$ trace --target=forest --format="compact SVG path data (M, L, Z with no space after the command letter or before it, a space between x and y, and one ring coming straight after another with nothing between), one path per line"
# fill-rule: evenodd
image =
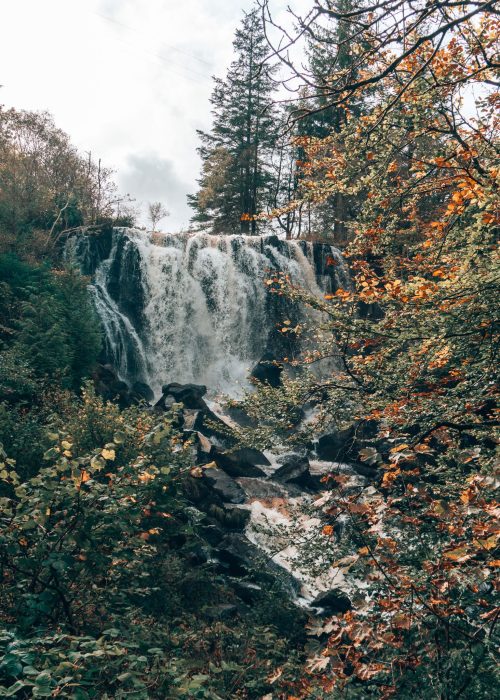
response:
M276 700L489 700L496 697L499 681L499 608L498 396L500 5L488 0L308 0L278 16L273 0L256 0L235 31L232 61L224 78L213 78L211 129L198 132L200 171L195 191L187 197L193 212L189 230L168 234L160 229L167 212L161 202L149 203L150 232L142 225L130 196L119 193L114 172L91 153L81 153L49 113L0 106L0 698Z

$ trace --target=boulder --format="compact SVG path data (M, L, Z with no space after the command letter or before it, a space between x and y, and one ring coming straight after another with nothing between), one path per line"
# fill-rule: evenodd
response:
M281 383L281 374L283 371L283 366L275 360L274 356L270 353L265 353L251 372L251 377L255 380L262 383L266 383L273 387L278 387Z
M292 454L281 458L278 461L282 462L282 466L278 467L272 475L272 479L281 482L295 484L303 488L311 488L317 485L319 481L311 475L309 461L306 455Z
M220 469L212 468L204 470L202 480L206 483L224 503L239 504L245 502L245 493L241 486L225 472Z
M183 409L184 422L183 426L185 430L197 432L203 427L203 414L200 410L190 409ZM173 397L167 397L168 399Z
M225 568L225 573L237 578L251 575L257 584L261 583L267 586L277 583L294 598L300 590L300 584L294 576L285 569L274 562L261 550L243 535L238 533L230 533L221 542L217 550L217 556Z
M244 490L248 500L260 500L283 499L300 496L302 492L300 488L296 485L287 483L280 483L267 479L247 477L241 477L236 480Z
M152 403L154 399L154 393L152 389L145 382L136 381L133 385L131 391L132 397L138 401L144 401L147 403Z
M346 429L331 432L320 437L316 447L316 451L319 459L334 462L340 462L345 460L348 456L352 455L354 450L355 436L354 428L352 426Z
M192 409L206 409L207 406L202 397L207 393L207 387L203 385L170 383L162 387L162 393L163 397L172 396L176 402L181 403L187 408Z
M262 465L269 466L271 462L259 451L252 448L241 448L228 452L223 452L214 447L212 454L213 459L219 467L233 477L265 477L266 473L257 465Z
M228 582L233 589L237 597L245 603L251 605L263 598L264 592L261 586L250 582L242 581L238 579L233 579Z
M311 606L315 608L321 608L321 615L332 615L346 612L352 609L352 605L351 601L345 592L338 588L337 588L321 593L312 601Z

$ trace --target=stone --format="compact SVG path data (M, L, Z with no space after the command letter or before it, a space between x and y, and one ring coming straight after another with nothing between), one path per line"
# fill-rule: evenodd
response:
M320 608L322 615L330 615L344 613L352 609L352 603L350 599L344 591L338 588L337 588L321 593L311 602L311 607Z
M262 383L266 383L273 387L278 387L281 383L281 374L283 371L283 366L279 363L277 363L274 357L271 353L265 353L258 363L252 370L251 377L257 381Z
M233 477L240 477L244 476L253 477L265 477L266 474L258 465L270 466L270 461L259 451L252 448L241 448L228 452L222 452L214 447L212 455L213 459L219 467Z
M229 533L221 542L217 550L218 559L225 565L225 572L232 576L237 578L251 575L257 584L268 586L277 583L292 597L296 596L300 590L300 584L291 573L274 562L261 550L243 535L238 533Z
M251 605L263 597L263 591L262 587L253 583L235 579L228 581L238 598L239 598L245 603Z
M311 474L309 462L307 456L296 454L292 454L281 458L279 461L283 461L283 464L271 474L273 479L284 483L292 483L305 488L311 488L316 485L316 481Z
M247 500L260 500L283 499L300 496L302 492L300 488L296 485L287 483L281 483L267 479L247 477L239 477L237 481L246 493Z
M340 462L345 460L345 458L353 453L355 439L353 426L346 429L332 432L320 437L316 447L316 451L319 459L334 462Z
M154 399L154 393L152 389L144 382L137 381L133 384L131 392L133 397L134 398L139 401L144 401L147 403L152 403Z
M219 497L224 503L240 504L246 500L245 493L241 486L224 471L215 467L204 470L202 479Z
M162 396L172 396L176 402L181 403L187 408L192 409L206 409L207 406L202 397L207 393L207 387L203 385L170 383L162 387Z

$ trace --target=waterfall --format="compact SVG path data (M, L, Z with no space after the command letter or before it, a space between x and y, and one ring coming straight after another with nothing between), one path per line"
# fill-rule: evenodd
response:
M87 234L71 244L70 255L79 262L84 273L92 275L91 292L105 331L106 356L126 381L146 381L158 395L163 384L171 381L203 383L215 391L237 393L239 387L245 387L250 369L263 355L282 341L276 327L286 318L297 319L301 312L285 299L269 292L264 282L272 272L286 273L293 282L318 296L349 284L348 272L340 252L330 246L300 241L286 241L274 236L216 236L203 233L149 234L140 230L117 228L110 232L110 241L99 240L99 236Z

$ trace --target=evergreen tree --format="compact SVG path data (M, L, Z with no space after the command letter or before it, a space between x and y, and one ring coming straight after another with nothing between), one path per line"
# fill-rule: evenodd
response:
M213 126L210 132L198 132L202 142L198 151L202 160L202 170L197 194L187 197L195 212L192 221L210 224L215 233L257 233L257 215L272 203L272 174L269 166L271 153L276 137L276 123L271 96L273 89L272 73L273 69L263 62L268 51L259 11L255 9L245 15L241 26L236 32L234 43L236 57L230 67L225 80L217 79L211 99L213 119Z
M307 112L300 122L297 130L301 136L323 139L333 133L340 134L349 118L358 118L363 112L363 105L360 99L350 99L348 111L344 105L331 104L331 81L341 73L348 74L353 81L358 73L356 56L357 52L353 24L340 20L334 19L330 16L323 25L315 25L308 38L307 46L310 84L307 97ZM341 193L334 193L325 201L315 205L313 215L308 211L308 227L314 226L324 235L330 232L336 244L345 244L349 237L346 222L354 218L357 204ZM349 0L335 0L331 10L346 14L359 8L359 4ZM298 157L299 165L305 158L303 148L299 148Z

